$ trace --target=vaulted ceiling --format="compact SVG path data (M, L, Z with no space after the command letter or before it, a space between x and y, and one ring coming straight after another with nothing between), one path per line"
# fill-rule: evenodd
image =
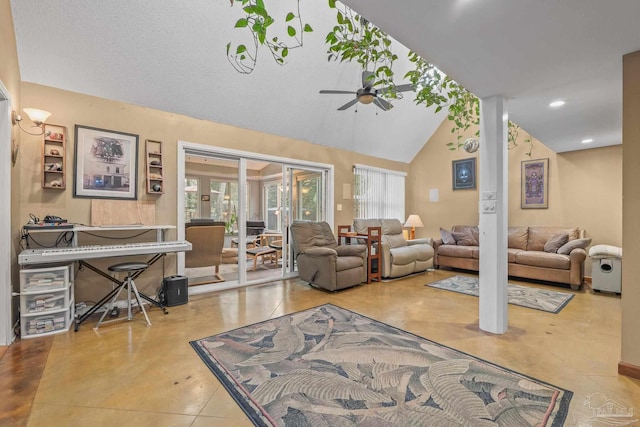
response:
M266 51L261 52L256 70L250 75L238 74L226 60L225 48L228 41L243 41L241 32L232 28L241 11L224 0L153 1L11 0L22 80L316 143L409 163L445 118L445 112L436 113L413 103L411 93L396 101L392 110L383 112L372 104L336 111L353 96L318 94L321 89L355 90L360 87L361 70L357 64L328 62L324 37L336 20L324 1L301 2L302 14L315 30L305 35L304 47L291 52L284 67L275 64ZM621 99L622 55L640 49L640 1L565 0L557 2L526 0L404 0L398 3L379 0L346 0L347 4L404 44L425 57L480 97L499 95L509 98L510 118L549 147L559 152L621 143ZM398 43L395 75L400 79L409 68L406 56L408 49ZM266 3L275 17L282 16L295 3L282 1ZM560 109L551 109L548 104L559 98L567 103ZM581 141L588 138L594 141L585 145Z

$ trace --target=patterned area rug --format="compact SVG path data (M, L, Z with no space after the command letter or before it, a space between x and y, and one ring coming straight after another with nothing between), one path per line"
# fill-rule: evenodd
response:
M311 309L269 320L192 342L192 346L256 426L370 426L374 427L407 426L563 426L573 392L528 377L331 304L325 304Z
M511 284L508 284L508 303L521 306L554 313L559 313L574 296L574 294ZM478 278L457 275L450 278L427 284L428 286L474 296L478 297L479 291Z

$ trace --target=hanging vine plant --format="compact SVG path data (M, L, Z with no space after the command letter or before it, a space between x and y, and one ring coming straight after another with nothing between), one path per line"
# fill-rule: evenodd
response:
M339 7L334 0L329 0L329 7L336 10L337 23L327 35L325 39L329 61L351 62L355 61L360 64L363 70L370 71L371 87L385 88L377 95L388 100L399 98L401 93L395 91L393 64L399 58L391 49L392 41L389 36L364 18L345 6Z
M392 38L363 17L344 5L336 3L336 0L328 0L329 7L336 10L336 24L325 39L329 61L356 62L365 70L371 72L372 87L382 89L378 96L387 99L396 99L402 96L400 92L394 90L395 86L393 66L398 57L392 50ZM415 89L415 102L430 107L435 106L436 113L446 108L448 113L447 118L452 124L451 132L455 139L446 144L450 150L457 150L464 147L465 143L464 139L471 127L479 125L480 109L479 99L465 88L415 52L409 51L409 61L414 64L414 69L406 73L404 77L410 80ZM288 41L283 41L276 37L269 38L268 34L270 27L279 22L270 16L262 0L230 0L233 7L234 2L242 5L245 16L236 21L235 27L246 29L250 32L253 43L250 50L245 44L240 44L233 50L231 43L227 43L227 57L232 66L240 73L249 74L254 70L257 62L258 51L261 45L270 52L276 63L283 66L290 50L302 47L304 33L313 31L312 27L303 21L300 11L300 0L295 0L296 9L287 13L283 21L286 26ZM509 120L508 125L508 149L518 147L519 126ZM526 155L531 157L533 145L531 139L527 138L523 142L529 144L530 148ZM479 129L474 135L479 138Z
M284 65L289 51L303 46L304 34L314 30L308 23L304 23L301 17L299 0L295 0L297 8L287 13L283 21L286 27L286 39L282 40L277 36L269 38L268 34L269 28L277 21L268 13L263 0L230 0L232 6L236 3L241 4L245 16L236 21L235 28L248 30L252 41L252 45L238 44L234 50L231 42L227 43L226 50L227 59L237 72L249 74L255 69L257 62L259 47L263 46L268 50L277 64Z

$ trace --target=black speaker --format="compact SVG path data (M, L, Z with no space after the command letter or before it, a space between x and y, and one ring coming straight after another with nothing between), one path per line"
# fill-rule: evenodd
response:
M175 275L166 277L163 279L162 292L163 297L162 300L164 306L174 306L188 303L188 278L184 276Z

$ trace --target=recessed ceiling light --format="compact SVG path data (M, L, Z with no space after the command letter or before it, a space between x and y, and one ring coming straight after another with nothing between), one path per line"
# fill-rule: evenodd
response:
M565 101L561 100L557 100L550 103L549 106L553 108L557 108L562 106L565 105Z
M593 142L593 139L592 138L586 138L588 139L584 139L581 141L584 145L585 144Z

